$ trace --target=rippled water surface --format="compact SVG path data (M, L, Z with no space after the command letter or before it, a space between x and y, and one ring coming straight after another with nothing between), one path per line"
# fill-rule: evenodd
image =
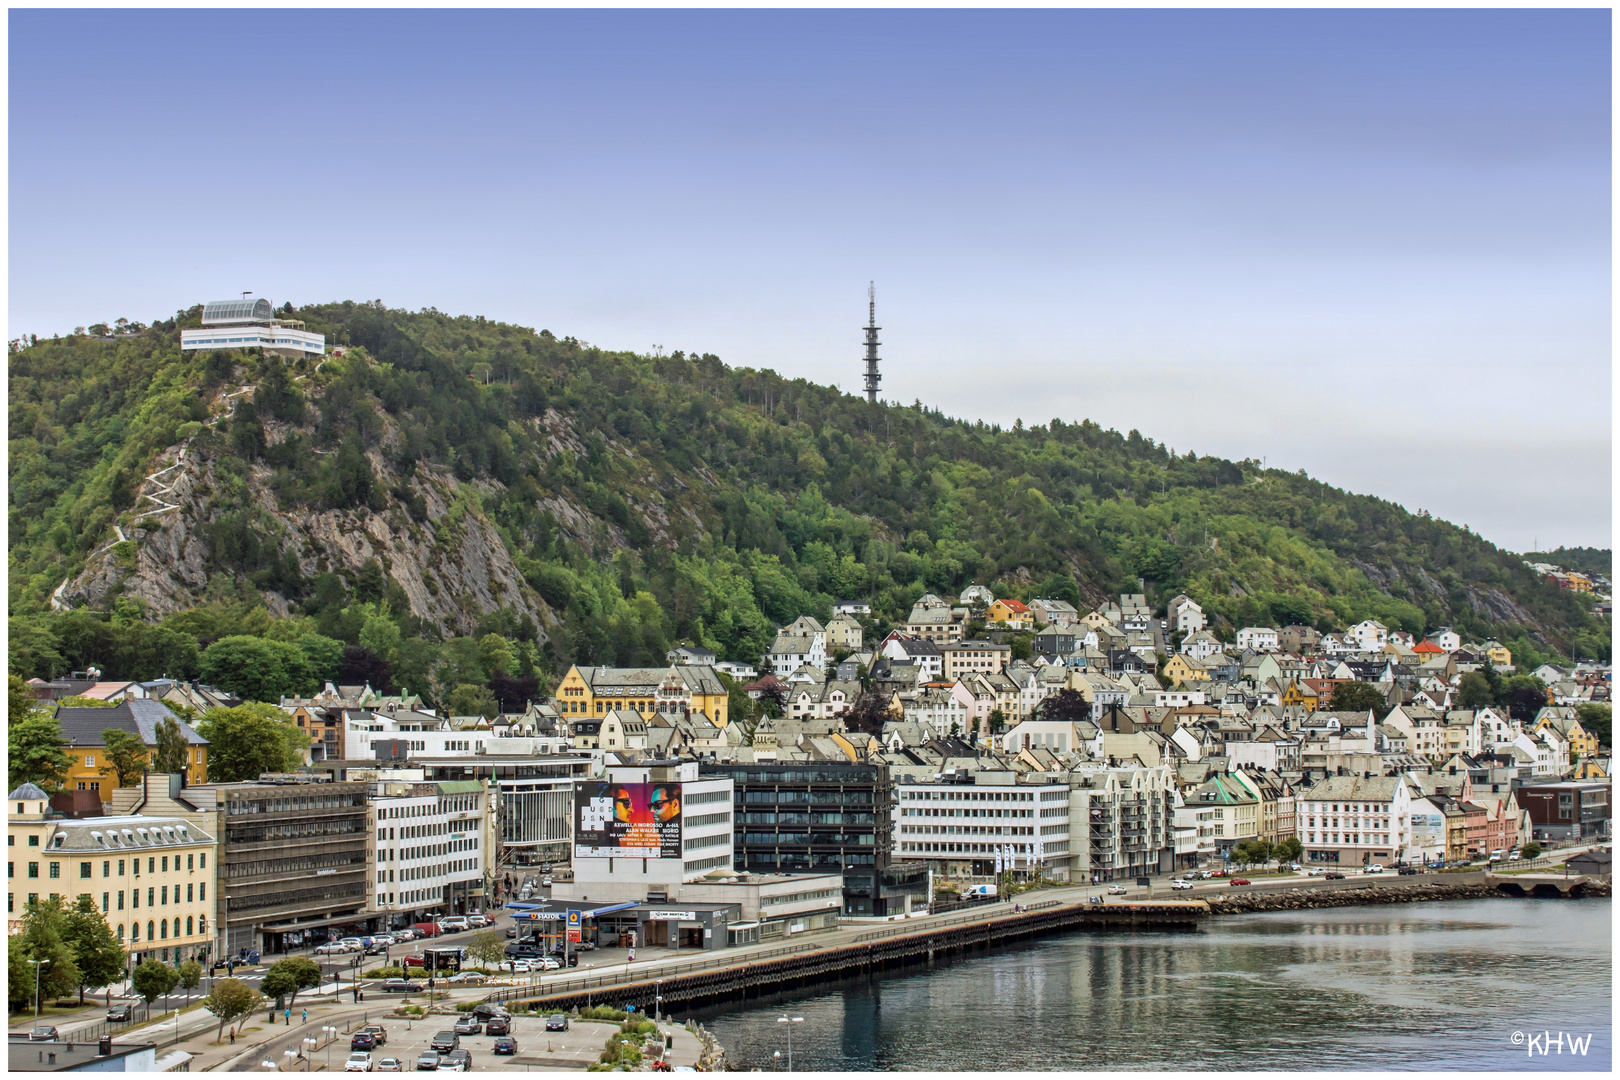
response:
M1610 1070L1612 1054L1611 901L1501 899L1263 914L1219 919L1200 932L1176 934L1073 934L936 964L695 1013L725 1045L734 1067L786 1069L787 1025L775 1022L782 1014L805 1019L792 1027L795 1070L1324 1069ZM1569 1036L1589 1040L1585 1055L1570 1049ZM1543 1032L1552 1034L1546 1055L1539 1051Z

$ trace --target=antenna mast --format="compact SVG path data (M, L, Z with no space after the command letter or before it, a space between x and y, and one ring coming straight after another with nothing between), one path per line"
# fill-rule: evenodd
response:
M866 366L864 387L869 403L876 403L880 383L878 347L880 343L877 336L878 327L875 322L875 283L869 283L869 323L865 329L866 356L865 361Z

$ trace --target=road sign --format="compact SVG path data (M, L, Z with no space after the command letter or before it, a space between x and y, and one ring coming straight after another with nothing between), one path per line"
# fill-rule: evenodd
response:
M576 933L581 929L581 911L576 909L572 909L567 912L567 927L571 932Z

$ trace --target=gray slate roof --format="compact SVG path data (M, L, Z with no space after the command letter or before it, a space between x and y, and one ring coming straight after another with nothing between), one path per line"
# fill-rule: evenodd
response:
M65 738L70 746L104 746L102 732L109 728L116 728L138 736L148 747L156 747L156 728L165 719L173 719L190 745L207 746L208 742L160 701L151 699L130 699L110 708L81 706L58 708L57 715Z

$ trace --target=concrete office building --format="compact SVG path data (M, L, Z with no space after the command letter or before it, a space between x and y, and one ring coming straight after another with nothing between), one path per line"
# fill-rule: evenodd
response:
M1041 873L1056 880L1068 880L1070 855L1068 783L1020 784L1010 772L949 773L933 783L897 783L898 800L894 813L894 845L897 859L922 861L938 874L957 877L994 875L1000 854L1002 868Z
M407 926L430 914L462 914L482 907L487 856L490 850L483 831L488 809L486 786L477 780L426 782L380 780L374 785L371 802L376 831L373 910L381 913L384 930Z

